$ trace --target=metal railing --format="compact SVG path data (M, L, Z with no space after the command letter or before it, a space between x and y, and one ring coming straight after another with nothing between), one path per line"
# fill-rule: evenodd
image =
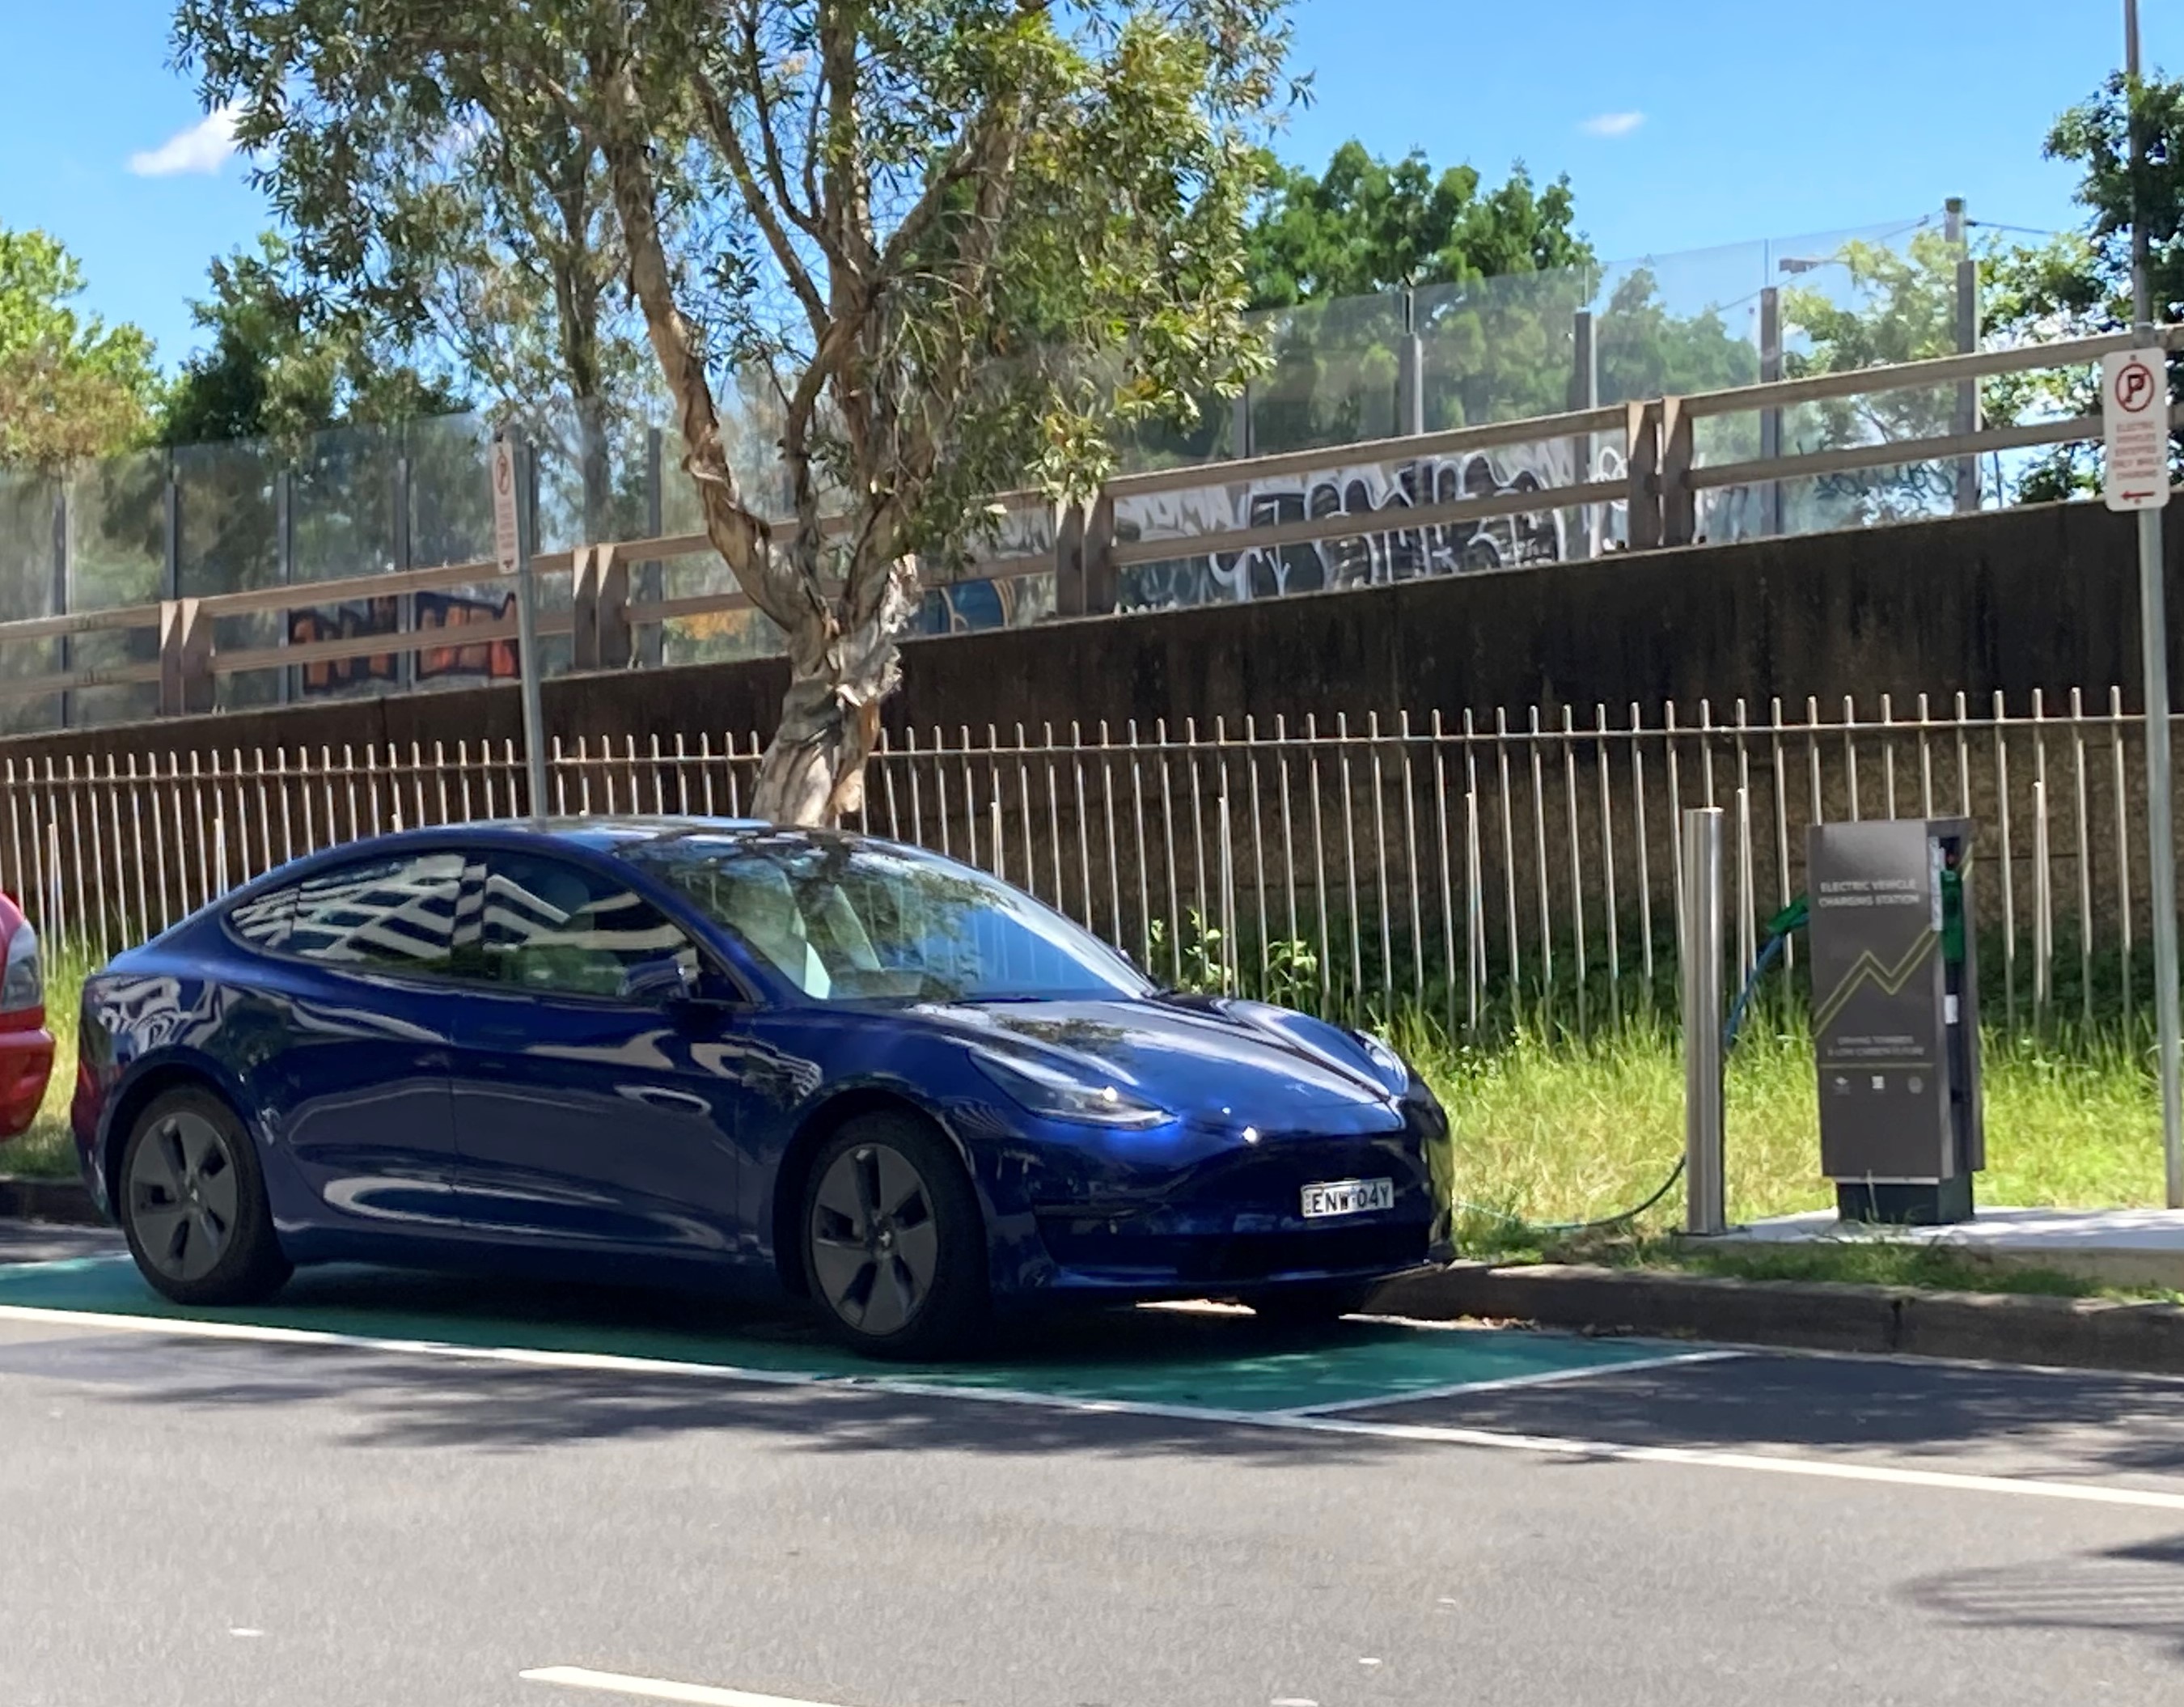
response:
M1682 862L1675 828L1686 806L1722 807L1735 964L1752 965L1763 920L1802 889L1805 827L1837 818L1964 814L1978 823L1979 912L1990 933L1991 1010L2008 1024L2132 1016L2142 1001L2148 929L2141 718L2113 690L2087 701L1878 706L1592 709L1447 720L1436 714L1368 719L914 733L882 745L856 827L969 860L1035 893L1166 977L1356 1013L1417 1007L1455 1030L1534 1023L1540 1017L1595 1029L1645 1010L1672 1013ZM526 813L522 756L514 745L454 741L387 748L309 748L0 765L0 878L48 939L98 955L160 930L214 896L297 855L387 830ZM761 748L756 737L696 733L671 740L555 743L548 767L554 813L738 815L749 798Z
M1204 560L1245 567L1295 549L1362 541L1373 577L1396 573L1399 557L1423 573L1466 561L1466 539L1487 522L1615 510L1631 549L1681 545L1696 538L1700 494L1858 470L1950 460L2098 438L2096 416L1702 465L1695 455L1695 425L1706 419L1747 413L1778 419L1784 409L1817 400L1957 387L1984 377L2081 366L2130 343L2119 333L1362 443L1116 477L1087 505L1056 507L1028 491L998 496L999 531L981 560L933 583L1050 581L1056 615L1092 616L1117 608L1121 576L1148 566ZM0 623L0 700L18 701L156 681L162 715L209 711L225 703L222 683L242 677L370 660L399 661L397 679L416 679L416 661L451 650L513 645L518 627L513 614L442 628L418 626L416 595L465 588L505 589L509 578L494 561L467 561ZM633 567L712 553L704 534L665 534L536 555L532 570L549 585L538 631L543 639L567 639L574 668L615 668L659 654L644 637L667 624L749 611L750 600L733 588L669 598ZM1296 516L1256 522L1253 493L1261 484L1369 467L1415 472L1435 460L1540 444L1588 444L1600 438L1615 441L1615 477L1596 479L1591 455L1573 459L1569 474L1527 481L1517 489L1447 498L1424 488L1368 516L1306 504ZM404 613L397 628L297 642L286 633L291 614L365 599L391 601ZM11 648L120 632L128 661L8 674ZM280 644L249 635L223 641L219 630L281 617ZM1208 510L1243 517L1243 525L1204 525ZM1211 495L1210 505L1173 505L1176 494ZM2184 329L2164 332L2173 348Z

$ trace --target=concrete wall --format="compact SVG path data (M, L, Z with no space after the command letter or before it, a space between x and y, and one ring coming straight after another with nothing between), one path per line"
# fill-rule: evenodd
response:
M1870 708L1887 692L1903 713L1922 691L1942 706L1958 690L1981 700L2000 689L2020 709L2042 688L2057 706L2072 686L2103 704L2112 684L2137 703L2137 581L2133 522L2095 505L2077 504L1776 541L1688 548L1541 570L1512 571L1182 611L1072 621L905 644L905 688L886 709L892 729L972 727L1138 722L1349 716L1574 706L1587 721L1596 701L1620 720L1635 700L1651 722L1666 700L1691 711L1707 697L1722 715L1741 695L1760 717L1773 695L1799 709L1808 695L1835 711L1847 693ZM516 689L505 684L0 740L0 759L219 750L489 740L520 735ZM787 675L780 661L571 676L545 686L548 726L564 738L738 736L769 732ZM2184 550L2170 528L2170 609L2179 611Z

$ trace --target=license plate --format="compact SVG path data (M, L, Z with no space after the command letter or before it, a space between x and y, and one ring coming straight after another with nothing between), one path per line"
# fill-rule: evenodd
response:
M1301 1213L1305 1219L1319 1219L1392 1209L1395 1202L1394 1182L1389 1178L1367 1180L1357 1179L1307 1184L1301 1188Z

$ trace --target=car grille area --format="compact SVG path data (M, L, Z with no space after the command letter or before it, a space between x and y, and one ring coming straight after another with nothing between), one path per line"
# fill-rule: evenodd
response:
M1136 1232L1106 1223L1042 1218L1040 1230L1050 1254L1061 1268L1090 1276L1139 1279L1189 1285L1239 1283L1309 1275L1392 1272L1427 1262L1432 1230L1425 1221L1383 1218L1354 1225L1305 1230L1218 1234Z
M1033 1201L1039 1233L1061 1286L1217 1289L1314 1276L1364 1276L1393 1273L1431 1261L1435 1238L1446 1236L1446 1213L1418 1136L1401 1132L1368 1135L1271 1134L1261 1143L1229 1148L1182 1165L1078 1179ZM1303 1194L1313 1185L1384 1179L1391 1183L1392 1204L1306 1216Z

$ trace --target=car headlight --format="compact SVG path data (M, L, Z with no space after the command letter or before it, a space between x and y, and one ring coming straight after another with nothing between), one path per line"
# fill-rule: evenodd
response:
M1375 1068L1393 1079L1399 1085L1407 1084L1410 1075L1408 1068L1401 1057L1382 1040L1368 1033L1361 1031L1356 1034Z
M1162 1124L1173 1117L1166 1110L1112 1084L1080 1075L1063 1067L1027 1057L1004 1057L976 1049L971 1057L985 1075L1028 1111L1047 1117L1113 1128L1143 1129Z
M0 973L0 1012L16 1013L43 1007L42 971L38 940L33 928L26 922L19 925L8 943L3 974Z

